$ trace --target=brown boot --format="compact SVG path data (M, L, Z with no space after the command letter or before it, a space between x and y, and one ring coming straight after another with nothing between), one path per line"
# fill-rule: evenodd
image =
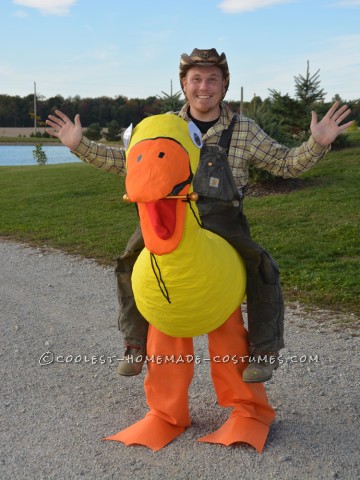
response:
M278 357L278 353L272 352L267 352L262 354L256 354L250 357L252 360L245 369L243 373L243 381L247 383L261 383L270 380L272 377L273 371L277 369L279 365Z
M145 348L141 346L133 345L126 345L125 352L123 358L119 360L119 363L117 369L118 374L125 376L134 376L140 374L145 360L146 355Z

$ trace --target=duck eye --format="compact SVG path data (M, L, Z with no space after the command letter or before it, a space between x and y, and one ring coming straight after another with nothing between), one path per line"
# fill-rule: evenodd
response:
M159 152L158 157L159 158L163 158L165 156L165 152Z
M188 123L188 129L191 139L195 145L199 148L203 147L202 146L202 136L200 131L198 127L192 121Z

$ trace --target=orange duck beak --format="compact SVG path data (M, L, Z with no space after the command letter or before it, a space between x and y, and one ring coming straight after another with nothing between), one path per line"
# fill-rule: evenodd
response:
M142 231L146 248L151 252L158 255L169 253L176 249L182 238L186 212L186 197L189 193L192 176L190 166L189 155L182 145L173 139L160 137L153 139L148 139L138 142L128 151L127 162L126 188L128 200L137 203ZM184 196L185 200L180 198L170 198L174 196Z

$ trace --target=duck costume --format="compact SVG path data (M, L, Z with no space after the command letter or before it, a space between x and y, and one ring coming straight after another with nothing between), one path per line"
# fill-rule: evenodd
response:
M150 325L147 343L147 359L148 365L144 386L149 411L143 419L106 439L122 442L127 445L140 444L157 451L181 434L191 424L188 401L188 389L192 380L194 369L194 352L192 337L207 334L212 379L219 405L233 408L229 418L220 429L201 438L197 441L228 445L238 442L246 442L262 452L275 412L269 404L263 384L242 382L242 372L247 364L240 359L248 355L247 332L243 324L240 306L244 299L246 286L246 271L241 257L227 241L214 233L202 228L196 203L197 195L192 190L192 179L200 160L201 133L193 123L171 114L147 117L128 135L126 188L128 201L137 203L145 247L136 261L132 276L132 286L137 307Z

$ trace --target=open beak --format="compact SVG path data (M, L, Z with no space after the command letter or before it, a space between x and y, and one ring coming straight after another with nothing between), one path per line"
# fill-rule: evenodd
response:
M168 138L156 138L141 141L134 145L128 153L127 162L126 188L128 201L136 202L138 206L140 221L146 247L154 254L161 255L168 253L176 249L182 238L186 211L186 203L189 198L191 175L189 157L187 151L175 140Z

